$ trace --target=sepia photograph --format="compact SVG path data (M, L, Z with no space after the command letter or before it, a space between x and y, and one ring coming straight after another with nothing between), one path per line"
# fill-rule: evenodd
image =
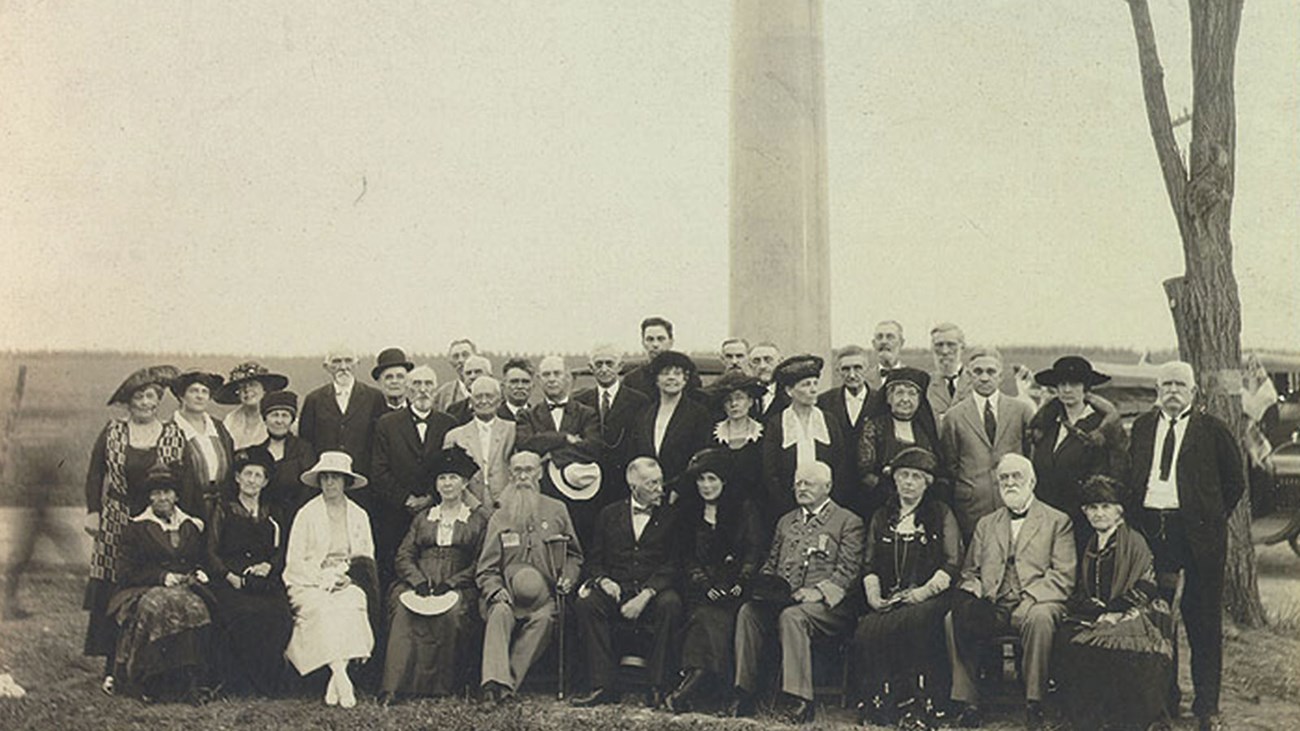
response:
M0 727L7 729L719 729L1275 731L1300 727L1300 21L1300 4L1278 0L549 0L120 2L0 0L0 528Z

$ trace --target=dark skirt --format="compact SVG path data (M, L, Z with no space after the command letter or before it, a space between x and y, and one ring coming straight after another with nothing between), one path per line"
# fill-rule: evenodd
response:
M108 609L109 600L116 591L115 585L105 580L92 578L87 583L83 601L83 608L89 612L88 624L82 653L88 656L112 657L114 653L118 630L116 622L109 614Z
M158 688L175 685L178 678L200 679L206 671L206 653L210 616L206 603L197 594L182 586L172 587L153 587L146 590L127 589L136 595L121 604L116 615L120 628L117 645L115 674L125 681L128 687L148 695L162 695Z
M459 692L472 680L476 669L477 651L483 637L483 629L477 613L477 592L473 590L459 590L460 598L455 606L442 615L422 616L410 611L399 600L400 593L411 587L399 582L390 595L391 617L381 690L387 693L424 696L444 696Z
M227 690L238 693L251 691L263 695L274 695L279 689L284 673L284 652L293 630L293 615L284 589L277 584L269 585L262 594L233 588L218 578L211 588L216 597L215 626L214 669Z
M946 654L943 621L950 607L950 593L945 592L918 604L899 607L884 613L870 613L860 618L853 643L854 670L852 682L857 684L856 690L860 699L869 698L878 692L884 680L895 686L924 674L931 693L937 692L936 684L945 682Z
M684 669L698 668L708 671L729 684L733 678L736 615L740 606L734 602L718 602L720 603L692 604L685 628L681 664Z
M1131 726L1142 730L1163 715L1173 673L1172 648L1160 641L1157 629L1147 622L1147 639L1134 641L1135 634L1119 626L1098 630L1087 630L1068 622L1058 630L1053 658L1055 673L1064 692L1068 714L1079 728L1096 728L1106 724ZM1151 647L1126 649L1080 643L1085 632L1095 637L1098 632L1126 636L1127 644L1150 643Z

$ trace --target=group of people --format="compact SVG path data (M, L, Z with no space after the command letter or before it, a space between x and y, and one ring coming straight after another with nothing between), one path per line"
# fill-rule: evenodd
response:
M1108 379L1081 356L1066 356L1033 377L1049 394L1041 403L1002 391L1004 367L997 350L967 347L961 328L946 322L932 329L933 372L902 365L903 329L894 320L878 324L869 349L850 345L834 354L839 386L820 394L823 358L730 337L719 349L724 372L706 386L692 358L673 349L673 324L656 316L640 324L646 362L626 370L615 347L594 347L587 362L596 385L577 393L563 357L506 360L497 371L469 339L452 342L448 356L458 376L441 386L434 370L393 347L378 354L369 386L356 378L356 354L339 347L323 359L329 381L299 400L284 377L248 362L223 375L158 366L132 373L108 401L128 409L99 435L87 480L88 530L94 537L86 653L106 656L104 690L167 698L218 686L229 692L278 693L291 674L323 676L326 704L353 706L355 666L369 659L380 703L477 690L493 703L513 698L531 669L572 623L578 641L558 648L561 680L584 683L575 706L619 700L621 655L644 657L649 703L677 712L710 705L748 716L775 682L777 703L797 722L814 718L812 652L827 641L849 647L850 689L862 721L927 729L946 717L964 728L981 725L980 684L992 643L1017 643L1030 728L1044 724L1042 703L1054 683L1083 729L1111 722L1162 724L1178 714L1177 647L1170 603L1182 578L1181 612L1192 652L1193 710L1203 729L1220 724L1221 608L1227 518L1243 491L1239 448L1225 424L1193 406L1196 382L1190 365L1174 361L1157 369L1157 404L1126 431L1115 406L1091 391ZM170 421L157 415L167 390L180 402ZM237 407L220 420L208 412L212 400Z

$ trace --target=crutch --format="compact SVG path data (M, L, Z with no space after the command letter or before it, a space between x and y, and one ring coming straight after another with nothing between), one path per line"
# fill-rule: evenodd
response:
M567 683L566 668L566 658L567 592L559 592L558 587L556 592L558 631L557 643L558 661L558 687L557 696L559 700L564 700L566 696ZM551 566L552 575L556 577L557 584L563 573L567 555L567 545L570 538L566 535L554 535L544 539L546 546L546 557ZM556 560L555 549L558 545L560 558Z

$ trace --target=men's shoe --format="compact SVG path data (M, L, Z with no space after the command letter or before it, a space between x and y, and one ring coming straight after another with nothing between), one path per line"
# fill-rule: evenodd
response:
M687 672L679 686L663 700L668 710L674 713L681 713L690 711L692 707L692 702L706 676L705 671L698 668L692 668Z
M1198 715L1198 727L1199 731L1228 731L1229 727L1220 714L1214 712L1213 714Z
M955 719L955 723L958 727L965 728L980 728L982 725L982 716L981 711L978 705L968 702Z
M513 690L507 686L497 681L488 681L482 685L482 693L485 699L495 704L499 704L508 700L514 696Z
M1041 731L1046 725L1045 716L1040 702L1031 701L1026 704L1026 726L1031 731Z
M751 694L736 687L733 699L728 708L727 715L734 718L740 718L751 717L755 715L756 707L755 700L752 694Z
M801 698L789 696L794 702L787 713L788 722L796 725L809 723L813 721L815 716L815 702Z
M597 688L587 694L574 697L569 703L575 707L591 707L602 705L617 703L619 699L618 694L611 690L603 688Z
M908 711L899 720L896 727L899 731L931 731L935 728L925 716L924 714L912 711Z

